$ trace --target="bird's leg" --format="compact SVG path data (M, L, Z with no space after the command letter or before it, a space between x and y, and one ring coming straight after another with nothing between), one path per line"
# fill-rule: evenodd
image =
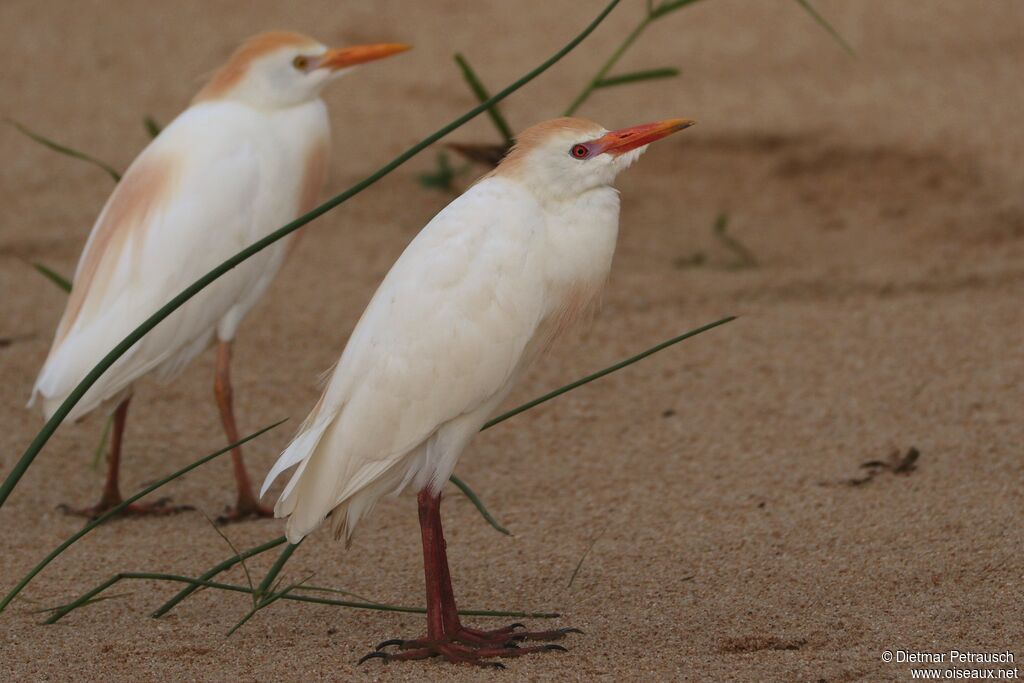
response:
M385 641L377 646L376 651L364 656L359 663L375 657L387 661L424 659L439 656L450 662L472 664L478 666L503 668L502 664L489 660L496 657L516 657L537 652L554 651L566 651L563 646L552 644L519 648L517 640L557 640L578 629L567 629L532 633L518 630L523 625L515 624L489 631L474 629L463 626L459 617L452 587L440 514L441 493L431 493L428 486L418 494L419 515L423 548L427 606L427 637L411 640L396 639ZM390 645L398 646L399 652L385 652L381 650Z
M442 587L443 573L447 573L447 567L441 568L441 556L438 551L445 543L440 523L440 496L430 496L426 489L418 495L419 517L424 559L424 571L426 590L427 620L427 640L436 642L444 639L449 620L445 608L445 592ZM447 591L451 593L450 583Z
M254 491L252 483L244 463L241 448L236 446L231 452L232 461L237 490L237 503L217 519L218 523L224 524L252 517L273 517L273 511L260 505ZM233 411L233 394L230 376L232 341L218 341L214 389L223 426L229 443L234 443L240 439Z
M523 624L515 623L494 630L481 630L462 625L458 612L453 591L446 551L446 542L442 533L440 513L440 494L438 494L434 519L438 532L438 541L434 547L440 572L443 618L446 636L450 639L467 644L478 646L487 645L505 645L519 641L533 640L538 641L550 641L563 639L568 633L583 633L579 629L569 628L533 632L525 630Z
M120 460L124 431L126 425L130 396L120 403L114 412L114 421L107 461L107 472L102 496L97 507L104 511L119 504L123 501L119 488L119 474Z
M102 495L99 502L95 505L79 509L73 509L66 505L57 506L67 514L94 518L124 502L119 487L119 471L124 431L126 425L130 396L120 403L115 410L111 438L110 449L107 455L107 472ZM138 503L127 506L120 514L125 515L143 515L147 514L162 515L171 514L192 508L185 506L176 507L167 505L169 499L163 498L153 503L144 504Z

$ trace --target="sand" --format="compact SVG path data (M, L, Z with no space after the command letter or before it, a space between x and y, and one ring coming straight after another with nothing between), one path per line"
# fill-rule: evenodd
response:
M736 321L489 431L476 440L457 469L515 536L500 536L453 490L444 509L457 594L463 608L556 611L587 634L569 639L570 652L513 660L502 676L437 662L353 667L376 641L421 632L420 617L277 602L228 639L224 634L250 608L247 596L202 592L160 621L146 616L177 588L152 581L121 585L105 600L48 627L33 610L65 602L119 570L198 573L232 553L200 514L112 523L91 535L40 575L0 618L0 678L7 680L503 680L872 681L909 679L910 664L882 662L885 649L1010 651L1024 658L1022 528L1024 333L1024 138L1021 134L1024 9L1019 2L816 2L860 55L851 59L793 3L699 2L651 29L621 69L679 66L680 79L599 92L580 112L612 127L675 115L697 118L701 125L660 144L622 179L622 235L603 309L589 330L555 348L513 393L511 406L690 328L733 313ZM6 2L0 4L3 114L124 167L146 142L142 116L168 121L240 39L263 28L289 27L329 41L404 40L417 52L353 75L327 93L335 128L329 188L339 191L473 104L450 58L463 51L495 91L559 47L602 7L600 0L521 3L393 2ZM247 449L252 469L262 476L317 398L316 376L333 362L375 286L416 230L449 200L415 182L434 162L430 151L315 224L271 291L243 325L236 352L236 398L243 432L287 416L291 421ZM64 296L25 264L36 260L69 274L111 183L103 173L40 147L0 126L0 337L18 338L0 350L0 471L8 471L42 423L24 404L62 309ZM0 512L2 590L82 524L54 506L92 502L102 475L89 466L102 421L62 426ZM407 497L381 505L347 552L321 531L307 540L285 571L285 581L305 579L401 605L423 602L415 503ZM140 385L127 432L123 484L129 492L223 444L212 396L212 354L206 353L172 386ZM638 18L643 3L628 0L574 55L509 101L504 110L517 129L557 113ZM220 460L167 487L167 494L214 517L232 498L230 467ZM850 486L864 464L916 447L917 469ZM226 528L233 543L244 548L281 534L281 523L267 519ZM743 268L710 226L725 211L730 234L754 254L756 265ZM451 137L462 142L492 141L491 125L482 118ZM259 574L273 561L273 552L249 564ZM568 578L592 544L572 586ZM224 579L245 583L239 568Z

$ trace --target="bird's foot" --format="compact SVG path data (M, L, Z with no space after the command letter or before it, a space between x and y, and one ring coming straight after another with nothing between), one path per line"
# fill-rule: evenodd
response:
M255 500L251 499L249 500L239 500L234 507L226 508L224 513L216 518L216 524L221 525L225 525L250 519L271 518L275 517L273 509L262 506Z
M395 652L376 650L359 659L358 664L362 664L371 659L378 658L385 662L427 659L438 656L451 663L472 665L485 668L504 669L505 665L492 659L497 658L517 657L539 652L568 651L563 646L551 643L537 646L521 647L512 641L501 645L469 646L460 644L450 640L436 641L425 641L416 641L419 646L402 649Z
M182 512L194 510L194 507L187 505L174 506L169 504L171 498L161 498L151 503L133 503L120 510L116 515L124 517L149 516L164 516L176 514ZM84 517L91 520L95 519L122 503L122 500L104 499L95 505L82 508L73 508L65 504L59 504L56 508L66 515Z
M560 640L570 633L583 633L579 629L567 628L545 631L527 632L521 623L489 631L463 627L438 642L423 638L410 640L392 639L378 644L375 651L359 659L359 665L376 657L385 662L425 659L439 656L452 663L462 663L491 668L505 668L500 662L489 661L495 658L517 657L540 652L567 651L565 647L554 643L523 647L518 644L524 641L545 641ZM388 652L384 650L391 645L397 647L396 651Z

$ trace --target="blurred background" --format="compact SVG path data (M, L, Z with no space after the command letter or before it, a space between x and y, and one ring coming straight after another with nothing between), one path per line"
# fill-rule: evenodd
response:
M515 537L499 536L456 494L447 508L455 574L465 607L552 610L587 632L568 655L514 661L518 675L696 680L903 680L908 669L879 661L882 649L1010 649L1024 655L1021 542L1024 351L1024 138L1021 134L1024 5L1013 0L908 2L812 0L840 41L794 0L700 0L652 22L608 75L673 68L677 75L596 89L576 113L612 128L680 115L700 124L652 149L619 183L623 199L620 245L602 310L591 328L553 350L508 401L514 405L681 332L731 313L740 319L492 430L477 440L458 468ZM167 124L244 38L266 29L297 29L327 44L386 41L411 42L414 52L354 72L325 92L334 130L327 195L338 193L477 103L452 55L460 52L493 94L571 40L604 6L602 1L486 2L55 1L5 0L0 6L0 115L123 170L148 141L144 118ZM32 609L62 603L120 569L197 573L231 552L200 515L111 523L48 569L0 621L8 675L127 679L144 670L198 678L343 676L370 644L420 628L418 618L278 604L228 640L222 635L246 609L246 600L205 592L159 623L144 616L172 589L155 584L78 613L57 630L37 625ZM243 433L286 416L293 420L247 449L254 471L263 474L317 398L316 377L333 363L378 282L417 230L487 168L439 144L313 225L269 293L244 323L236 354L235 401ZM0 147L0 467L7 473L43 421L24 407L66 296L32 268L36 262L69 276L112 183L105 172L34 143L13 125L1 125ZM102 474L91 466L102 419L62 427L1 511L0 573L12 581L81 524L53 507L91 497ZM222 445L206 354L172 386L141 385L126 438L123 487L129 491ZM422 600L413 505L404 499L381 505L348 553L320 532L304 544L288 571L386 601L412 604ZM564 60L499 106L513 131L561 114L646 15L643 0L624 0L592 36ZM215 516L231 495L227 461L207 466L170 487L170 494ZM469 145L502 143L491 121L482 115L447 139ZM281 525L269 519L228 529L239 548L277 536ZM469 679L473 671L416 665L387 668L387 677Z

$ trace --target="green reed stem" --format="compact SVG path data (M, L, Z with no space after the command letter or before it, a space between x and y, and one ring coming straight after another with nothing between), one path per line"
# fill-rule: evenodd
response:
M618 62L628 49L639 37L654 19L652 13L647 13L640 22L606 61L564 112L564 116L572 116L598 86L599 82L605 79L609 72Z
M456 53L454 58L462 72L464 79L476 96L479 102L487 102L491 96L465 57L461 53ZM505 145L510 147L513 143L514 133L498 107L495 105L487 109L488 114L498 131L502 135Z
M4 610L21 590L44 568L54 559L87 534L135 502L169 482L214 459L280 425L287 420L282 420L259 430L200 459L143 489L89 522L85 526L62 543L32 568L0 601L0 613Z
M709 330L735 320L737 316L729 316L695 329L666 341L611 366L575 381L518 407L485 423L481 431L488 429L506 420L567 392L615 372L666 348Z
M679 70L673 67L665 67L621 74L613 76L609 76L602 79L596 83L596 88L605 88L645 81L662 79L675 77L679 75Z
M470 487L461 479L454 474L450 476L449 481L455 485L472 503L478 511L491 526L502 534L512 536L513 534L499 523L491 514L480 499Z
M795 0L811 17L817 23L836 40L843 49L851 56L856 56L855 50L829 22L812 6L808 0Z
M263 596L269 593L275 579L300 544L291 544L289 543L281 553L256 590L257 596Z
M286 537L282 536L241 552L216 565L205 572L197 580L202 582L208 581L218 574L231 568L244 560L260 554L278 546L286 542ZM202 586L199 582L183 589L151 614L152 618L159 618L172 609L180 602Z
M546 394L498 416L484 425L481 430L485 430L569 391L626 367L682 341L734 320L736 316L729 316L670 339L633 356ZM453 475L450 480L470 499L489 523L500 532L511 535L509 531L502 526L490 514L476 495L462 480ZM155 618L162 616L193 592L197 588L189 587L180 592L151 615ZM282 536L257 547L246 551L242 554L249 557L284 543L286 539ZM238 561L232 558L206 571L200 578L208 579L233 566ZM283 564L272 575L276 577ZM269 582L265 578L264 582L269 586Z
M252 594L255 590L242 586L210 581L174 574L146 572L123 572L116 574L70 603L53 609L53 613L44 623L52 625L74 610L92 603L99 594L123 580L153 580L186 583L197 588L204 587L240 593ZM426 609L419 607L398 606L380 603L336 600L292 593L276 594L279 599L360 609L418 614L426 614ZM475 610L459 610L459 614L465 616L483 616L525 618L557 618L561 614L548 612L534 612Z
M147 333L191 298L217 279L250 257L351 198L387 175L426 148L504 99L558 62L588 36L621 1L611 0L601 13L578 35L546 61L485 102L477 106L414 145L372 174L314 209L252 244L207 273L168 302L114 347L86 376L74 389L39 432L0 487L0 508L5 502L32 462L68 414L103 373Z
M41 263L34 262L30 265L41 274L66 293L70 293L72 286L71 281L62 275Z
M121 174L108 164L94 157L51 140L29 129L17 121L7 119L8 123L14 127L20 132L36 142L52 150L64 155L87 162L103 170L116 182L120 182Z

